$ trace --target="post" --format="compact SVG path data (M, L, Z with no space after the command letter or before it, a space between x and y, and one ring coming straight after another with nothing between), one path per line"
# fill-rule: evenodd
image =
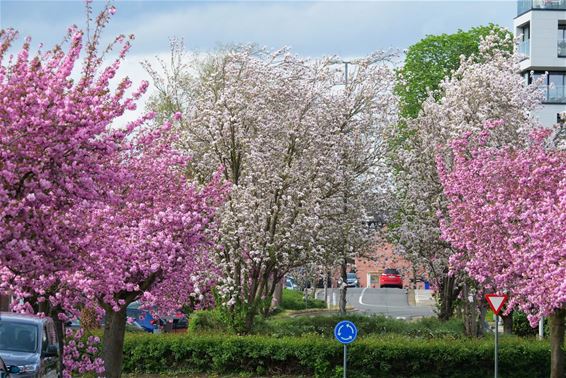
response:
M538 337L541 341L544 337L544 317L541 317L540 321L539 319L538 332Z
M351 62L344 62L345 66L345 87L347 87L348 83L348 64Z
M347 376L347 371L346 373L347 365L347 344L344 344L343 362L343 377L346 378Z
M496 315L495 322L495 364L494 377L497 378L498 376L498 337L499 317L500 316Z

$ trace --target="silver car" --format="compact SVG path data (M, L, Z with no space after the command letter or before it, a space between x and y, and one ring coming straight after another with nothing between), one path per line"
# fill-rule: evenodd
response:
M20 378L58 378L61 374L61 368L59 362L59 344L55 330L54 323L51 318L41 318L36 316L11 313L7 312L0 312L0 357L9 368L6 374L11 374Z

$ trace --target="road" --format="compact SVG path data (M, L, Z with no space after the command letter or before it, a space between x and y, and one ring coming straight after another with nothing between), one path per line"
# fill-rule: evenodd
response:
M347 304L361 312L373 314L381 314L395 318L411 318L427 316L434 316L433 305L420 305L412 306L408 304L407 293L406 289L388 288L347 288ZM338 289L328 289L329 300L332 304L334 293L336 300L338 304L339 297L339 293ZM324 299L324 290L317 290L317 299Z

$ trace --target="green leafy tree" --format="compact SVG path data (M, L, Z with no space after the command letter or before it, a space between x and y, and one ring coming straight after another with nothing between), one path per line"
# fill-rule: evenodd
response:
M395 90L400 99L400 110L403 117L416 118L421 108L422 103L427 99L429 91L437 92L440 83L445 77L449 76L460 66L461 56L469 57L478 53L480 39L495 31L504 41L506 34L512 34L510 31L493 24L485 26L474 27L467 31L460 30L453 34L430 35L410 47L406 54L404 66L398 71L398 80ZM508 51L513 51L512 39L507 39L508 43L502 47Z

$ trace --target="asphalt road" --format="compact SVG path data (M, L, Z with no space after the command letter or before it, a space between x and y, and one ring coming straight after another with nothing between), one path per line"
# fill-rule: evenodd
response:
M381 314L395 318L411 318L429 316L434 316L433 305L418 305L412 306L408 304L407 293L406 289L388 288L347 288L347 304L361 312L373 314ZM333 304L333 293L335 295L337 305L339 298L339 289L328 289L329 302ZM320 289L317 293L317 299L324 299L324 291Z

